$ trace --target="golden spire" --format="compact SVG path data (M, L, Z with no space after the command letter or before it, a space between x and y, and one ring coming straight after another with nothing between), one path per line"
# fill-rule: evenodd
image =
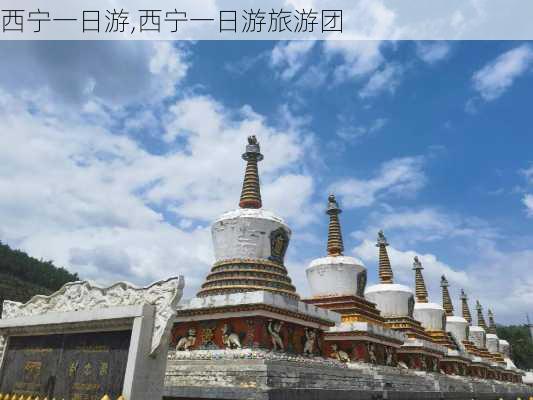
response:
M453 316L453 306L448 289L449 284L445 276L443 274L441 278L442 298L442 304L446 314L446 316Z
M478 300L477 302L476 300L477 319L478 325L486 330L487 330L487 326L483 316L482 307Z
M461 289L462 312L463 319L464 318L468 323L470 326L472 323L472 319L467 301L468 299L463 289Z
M379 272L380 282L383 284L388 284L393 283L393 274L390 263L386 248L388 245L387 241L382 230L378 231L378 237L376 246L379 247Z
M417 256L414 256L413 269L415 272L415 293L417 302L422 303L428 303L428 295L422 272L423 267Z
M488 312L489 322L489 326L487 332L493 334L497 334L496 326L493 312L489 309Z
M258 170L258 162L262 160L263 156L260 152L260 147L256 137L254 136L248 136L248 144L246 147L246 152L241 156L247 163L243 184L239 205L242 208L248 208L257 209L262 207Z
M338 215L343 211L339 207L334 195L332 193L328 198L328 207L326 212L330 217L328 232L327 251L329 256L338 256L343 255L343 251L344 249L341 229Z

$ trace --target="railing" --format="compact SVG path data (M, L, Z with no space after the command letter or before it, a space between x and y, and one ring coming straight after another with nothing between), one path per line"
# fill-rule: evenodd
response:
M43 397L30 395L16 394L4 394L0 393L0 400L49 400L48 398L49 397ZM100 399L103 400L113 400L106 394ZM119 396L116 400L125 400L127 399L123 396ZM52 398L51 400L56 400L56 398ZM57 399L60 400L65 400L63 399Z

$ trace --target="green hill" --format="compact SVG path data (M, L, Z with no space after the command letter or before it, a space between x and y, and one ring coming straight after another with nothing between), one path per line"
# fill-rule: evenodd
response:
M28 301L31 297L37 294L49 294L57 290L67 282L79 280L78 274L72 274L63 268L59 268L55 266L49 261L38 260L19 250L13 250L7 245L0 242L0 311L3 300L12 300L24 302Z

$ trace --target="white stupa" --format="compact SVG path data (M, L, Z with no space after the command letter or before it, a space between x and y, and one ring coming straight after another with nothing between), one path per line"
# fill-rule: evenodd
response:
M444 331L444 309L439 304L428 302L428 295L425 283L422 274L423 267L417 256L414 256L413 269L415 272L415 288L416 300L414 308L413 317L420 322L426 331Z
M316 298L318 297L363 296L364 288L366 284L366 269L360 261L352 257L343 255L343 246L342 235L338 215L342 212L337 203L334 196L330 195L328 199L328 206L327 213L330 217L327 248L328 256L313 260L306 270L307 279L309 283L312 296Z
M486 324L483 315L482 311L482 307L478 300L477 302L476 300L477 320L478 324L470 326L469 331L469 340L475 344L475 346L481 349L486 349Z
M298 296L284 265L284 258L289 242L291 231L284 221L273 213L262 208L258 170L258 162L263 159L258 141L254 136L249 136L246 150L242 157L247 163L239 205L238 209L227 212L214 221L211 228L214 248L215 262L197 296L202 297L220 294L236 293L262 290L280 294L297 300Z
M380 283L369 287L365 291L365 297L370 301L376 304L382 316L387 318L394 317L412 317L414 309L414 298L412 290L404 285L393 283L393 274L386 248L388 244L383 231L378 232L378 238L376 246L379 248L379 273Z

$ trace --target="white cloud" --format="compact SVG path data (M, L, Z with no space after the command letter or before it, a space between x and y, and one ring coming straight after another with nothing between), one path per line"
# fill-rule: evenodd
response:
M362 98L374 97L384 92L394 93L400 82L401 75L403 74L403 68L397 64L387 64L381 69L373 73L368 81L358 94Z
M378 230L383 229L387 232L392 233L395 243L403 247L410 246L425 242L432 242L453 239L476 238L480 240L491 240L499 237L498 233L485 222L475 218L465 218L433 208L405 209L391 209L371 213L366 228L352 233L353 237L360 240L374 236Z
M273 67L280 70L280 77L284 80L290 80L294 78L297 73L301 71L303 67L307 62L308 56L314 47L315 43L314 41L309 40L307 41L291 41L278 43L273 49L270 56L270 62Z
M524 170L521 171L522 173L525 177L528 183L533 184L533 165L528 168Z
M355 125L352 117L348 115L342 114L338 118L341 125L339 129L336 133L339 137L345 140L350 141L356 140L366 136L371 135L383 129L388 121L386 118L378 118L373 121L367 126L361 125Z
M449 43L445 41L441 41L429 42L423 41L425 42L417 42L416 46L416 50L418 57L428 64L433 64L444 59L448 57L451 47Z
M302 210L283 206L286 201L284 191L273 189L281 185L286 189L291 187L292 182L299 180L302 196L298 201L301 207L307 202L311 193L312 184L308 177L285 169L292 166L302 157L309 143L300 138L298 128L301 122L298 118L287 122L287 129L282 131L268 125L264 118L246 106L236 112L226 110L223 105L208 97L196 96L178 102L173 106L167 119L165 139L169 144L185 139L187 152L177 154L163 166L157 164L155 168L162 167L166 170L180 171L180 174L167 174L152 187L146 191L146 199L159 205L172 200L172 210L182 217L210 220L222 212L235 206L239 195L244 164L239 156L248 135L255 134L259 139L266 158L260 165L264 190L270 196L263 201L266 208L272 208L276 206L283 216L292 218L296 222L302 223L308 218ZM285 113L285 118L293 118L290 114ZM282 175L287 177L279 182ZM148 165L147 172L152 168ZM267 187L273 185L272 190ZM217 187L216 192L211 189Z
M324 49L327 55L331 57L337 55L342 56L343 62L335 68L334 75L336 81L341 82L345 81L349 79L359 78L374 71L383 63L384 59L380 49L381 45L381 41L346 41L328 41L324 43Z
M525 206L526 206L527 212L529 216L533 217L533 194L525 194L522 200Z
M29 41L16 43L2 42L0 46L2 53L11 54L0 65L0 87L12 93L18 93L34 99L38 96L45 96L40 109L50 102L61 103L62 108L70 104L76 107L87 102L94 101L116 109L133 103L146 103L151 104L166 96L174 94L175 88L185 76L189 63L186 48L169 42L147 41L85 41L81 52L79 42L69 42L33 42Z
M513 83L518 77L526 72L533 62L533 51L530 46L525 44L517 47L502 54L479 70L475 72L472 78L474 87L484 101L489 101L494 100L502 95Z
M340 180L331 185L330 190L338 195L342 200L343 206L348 208L363 207L370 206L379 198L387 195L406 196L411 196L425 185L426 179L424 172L422 170L423 158L419 157L406 157L391 160L383 163L374 177L366 180L363 179L351 178Z

